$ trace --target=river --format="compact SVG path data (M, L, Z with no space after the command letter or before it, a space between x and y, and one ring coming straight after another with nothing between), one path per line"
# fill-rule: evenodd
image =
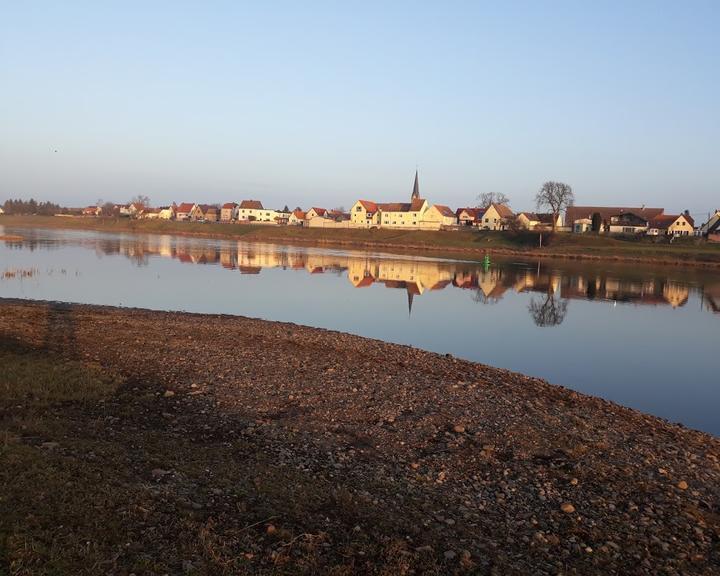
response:
M720 435L720 381L720 272L714 270L577 261L528 261L517 258L491 258L489 263L394 255L373 251L339 250L162 235L140 235L0 227L0 235L23 237L0 242L0 297L241 315L326 328L408 345L514 370L647 412L687 426Z

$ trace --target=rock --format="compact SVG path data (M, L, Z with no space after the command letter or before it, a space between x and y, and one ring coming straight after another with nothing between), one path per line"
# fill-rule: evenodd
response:
M571 503L567 502L565 502L560 507L562 511L566 513L571 514L575 512L575 508Z
M272 535L276 533L277 531L276 527L272 524L268 524L266 527L266 532L268 535Z
M458 424L453 427L453 431L456 433L460 434L465 433L466 429L464 425Z
M151 475L154 479L158 480L161 479L167 475L171 474L171 472L167 470L165 470L158 468L156 468L151 471Z
M570 480L570 484L574 486L576 486L578 484L578 480L577 478L573 478Z
M451 550L448 550L444 552L444 558L447 560L452 560L456 557L456 553L455 552Z
M175 392L171 390L166 390L164 393L164 397L168 398L171 397L175 396Z
M41 447L44 449L52 450L58 447L59 447L59 443L57 442L52 441L42 442Z
M678 489L683 490L687 490L688 488L688 484L686 481L682 480L683 481L678 482L677 487Z

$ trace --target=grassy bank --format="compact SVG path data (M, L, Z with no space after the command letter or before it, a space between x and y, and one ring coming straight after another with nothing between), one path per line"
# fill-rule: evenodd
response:
M544 237L545 247L538 248L538 235L531 233L502 233L482 231L403 231L382 229L370 230L363 229L331 230L316 228L285 227L241 224L218 224L163 221L140 221L124 219L69 218L34 216L1 216L0 225L23 227L44 227L112 232L171 234L256 241L358 248L373 248L396 252L427 253L477 258L487 253L518 254L530 257L602 259L648 262L663 264L720 266L720 244L709 243L695 237L679 239L672 243L648 237L637 239L590 235L558 234L552 238Z
M720 440L640 413L511 372L373 340L294 325L233 317L0 300L0 536L0 574L451 574L716 574L720 572Z

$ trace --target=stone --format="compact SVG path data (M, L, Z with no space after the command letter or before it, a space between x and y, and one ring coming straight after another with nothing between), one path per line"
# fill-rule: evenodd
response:
M466 429L464 425L458 424L453 427L453 431L456 433L461 434L465 433Z
M678 482L677 487L678 489L683 490L687 490L688 488L688 484L686 481L682 480L683 481Z
M567 502L565 502L560 507L562 511L566 513L571 514L575 512L575 508L571 503Z
M276 527L272 524L268 524L266 527L266 532L268 535L272 535L276 533L277 531Z
M50 441L46 441L48 442L42 442L41 447L45 449L52 450L60 446L58 442Z
M166 390L164 393L164 397L168 398L171 397L175 396L175 392L171 390Z
M447 560L452 560L456 557L456 553L455 552L451 550L448 550L444 552L444 558Z

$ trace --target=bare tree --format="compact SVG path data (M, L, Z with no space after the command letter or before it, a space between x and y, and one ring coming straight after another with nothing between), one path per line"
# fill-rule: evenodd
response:
M486 208L492 204L509 204L510 200L505 194L497 192L486 192L478 195L477 199L479 208Z
M563 321L567 312L567 301L556 298L552 291L548 291L545 297L537 298L533 296L528 306L529 311L535 324L540 327L547 327L560 325Z
M131 204L138 204L144 208L150 207L150 200L148 196L142 195L135 195L130 201Z
M549 209L553 216L552 227L554 233L556 228L556 223L560 213L568 207L573 205L574 201L574 194L570 185L560 182L546 181L536 196L536 205L538 209L546 208Z

